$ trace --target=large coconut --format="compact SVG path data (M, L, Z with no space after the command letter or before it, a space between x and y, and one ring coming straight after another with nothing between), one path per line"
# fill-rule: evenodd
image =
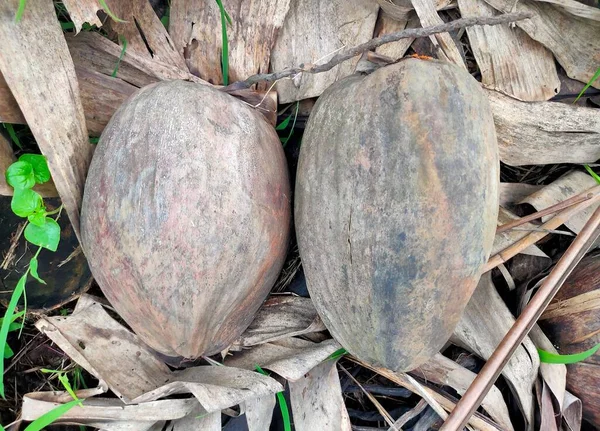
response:
M148 345L165 355L189 358L213 354L226 348L249 324L274 283L283 263L287 247L290 224L290 195L286 161L276 133L261 115L237 99L211 87L180 81L150 85L140 90L121 106L104 130L93 158L86 183L82 211L82 234L84 249L94 276L108 299L121 316Z
M296 190L296 230L309 291L324 322L335 338L351 353L372 364L395 370L409 370L418 366L438 351L449 338L478 282L483 264L487 261L492 245L497 221L499 169L494 123L486 96L475 79L457 66L437 61L408 60L380 69L368 76L352 76L334 85L320 97L307 124L301 149Z

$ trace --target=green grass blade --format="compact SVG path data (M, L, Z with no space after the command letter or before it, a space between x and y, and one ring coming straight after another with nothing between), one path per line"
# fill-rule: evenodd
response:
M229 69L228 60L228 48L227 29L227 25L226 21L229 21L231 24L231 19L228 15L224 8L221 0L216 0L217 3L220 10L221 17L222 35L222 67L223 83L226 87L228 84L228 67Z
M20 298L24 291L28 272L26 272L19 280L13 292L0 329L0 350L4 351L4 347L7 343L7 337L10 324L15 313L14 312ZM0 363L0 395L5 399L3 375L4 375L4 362L3 359Z
M116 77L118 72L119 66L126 52L127 46L127 41L124 36L119 36L119 40L121 41L122 45L122 49L119 57L116 64L115 68L112 73L111 77ZM90 138L90 142L91 140L93 138Z
M26 0L19 0L19 3L17 11L15 17L15 22L17 22L21 21L25 8L26 4Z
M282 417L284 424L284 431L291 431L291 423L288 406L284 396L283 392L280 392L276 394Z
M288 406L284 396L283 391L276 394L282 417L284 424L284 431L291 431L291 423ZM255 365L256 370L263 375L268 376L268 375L259 365Z
M101 6L108 16L116 22L117 22L123 23L128 22L117 17L116 16L108 7L105 0L98 0L98 2Z
M69 394L75 401L79 401L80 406L83 406L82 405L79 399L75 393L70 383L67 375L63 372L58 374L58 378L59 380L62 384L65 389Z
M585 92L600 76L600 69L599 67L593 76L590 80L585 86L579 94L573 103L577 102L582 96Z
M290 139L292 137L297 118L299 107L299 102L297 102L293 121L292 126L288 135L285 139L282 140L282 145L285 149L285 147Z
M348 352L346 349L342 348L341 348L337 350L328 357L327 360L334 360L339 358L349 353Z
M47 426L51 424L62 416L72 408L80 403L80 400L75 400L68 403L60 405L41 416L26 427L24 431L40 431Z
M12 141L19 149L23 149L22 145L16 133L12 124L8 123L3 123L4 127L7 131Z
M600 343L590 349L580 353L575 354L565 355L555 354L538 348L539 357L541 362L545 363L556 364L572 364L583 361L596 353L600 348Z
M596 182L600 184L600 176L593 171L591 167L588 165L584 165L584 166L586 170L596 181Z
M278 125L277 125L275 129L278 131L280 131L286 129L292 117L292 114L291 114L286 118Z

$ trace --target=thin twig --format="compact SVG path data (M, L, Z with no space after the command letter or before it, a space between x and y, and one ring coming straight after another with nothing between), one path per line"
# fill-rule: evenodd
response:
M365 52L373 50L385 44L408 38L421 38L440 33L444 33L478 25L499 25L531 18L531 13L511 13L496 16L474 17L464 18L431 27L408 29L398 32L388 34L372 39L367 42L345 50L333 56L330 60L323 64L304 64L277 72L265 74L258 74L251 76L244 81L236 82L222 89L226 91L246 89L259 82L271 82L291 77L300 73L309 73L314 74L328 71L341 63Z
M11 263L14 258L16 247L17 247L22 234L27 224L26 222L19 224L17 231L11 240L11 243L8 251L5 257L0 265L0 269L8 270Z
M552 214L581 202L589 199L593 197L594 191L600 189L600 185L599 185L569 198L563 201L542 210L505 224L498 227L496 231L497 234L537 219L547 215Z
M498 253L490 258L481 273L486 272L507 261L531 245L532 245L549 234L545 231L555 229L566 222L574 215L586 208L600 202L600 188L594 192L594 196L577 204L562 210L553 217L539 227L540 231L533 232Z
M460 431L485 397L517 348L538 320L567 278L573 270L600 235L600 208L598 208L587 222L577 237L560 259L552 271L544 281L535 295L527 305L472 383L439 431Z

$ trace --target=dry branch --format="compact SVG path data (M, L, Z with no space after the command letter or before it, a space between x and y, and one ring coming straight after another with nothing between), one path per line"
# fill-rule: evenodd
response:
M540 226L540 232L533 232L519 241L490 258L484 268L482 272L486 272L507 261L526 248L535 243L549 234L548 230L552 230L557 228L566 222L571 217L584 209L600 202L600 190L594 189L589 192L594 194L592 197L577 204L568 207L557 213L556 215Z
M435 34L448 32L463 28L479 25L496 25L509 23L531 18L531 14L525 13L510 13L491 17L479 17L463 18L447 23L424 28L407 29L399 32L387 34L364 43L340 52L324 64L316 65L312 64L306 65L302 65L277 72L265 74L256 74L243 81L232 84L224 89L225 90L250 88L253 85L260 82L271 82L286 78L302 73L309 73L314 74L328 71L339 64L365 52L373 50L384 44L408 38L418 38L427 37Z
M552 214L569 207L592 198L595 195L589 191L584 192L542 210L513 221L502 225L497 228L496 233L500 233L514 228L547 215Z

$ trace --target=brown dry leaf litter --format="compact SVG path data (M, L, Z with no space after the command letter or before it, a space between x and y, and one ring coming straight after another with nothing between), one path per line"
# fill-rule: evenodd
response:
M225 6L233 22L227 25L229 53L229 82L241 81L257 73L268 73L271 51L290 6L290 0L268 0L250 1L236 0L226 2ZM223 84L221 64L222 46L222 36L220 12L217 3L200 0L174 0L171 5L171 9L169 29L177 50L184 58L191 72L212 83Z
M507 24L495 26L479 26L467 28L470 45L482 75L482 84L486 87L524 101L545 101L557 94L560 89L560 83L552 53L538 42L532 39L520 28L514 28ZM479 16L492 16L498 13L483 0L459 0L458 3L462 17Z
M79 238L79 219L85 178L94 147L90 145L74 66L65 41L61 27L55 16L53 1L41 0L28 4L21 21L15 24L14 13L18 8L19 0L6 0L0 6L0 61L0 69L34 135L42 153L48 158L51 174L76 234Z

